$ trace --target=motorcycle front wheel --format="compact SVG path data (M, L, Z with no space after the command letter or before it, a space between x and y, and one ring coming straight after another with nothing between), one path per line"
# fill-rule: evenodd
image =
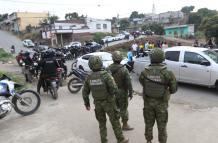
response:
M34 113L39 107L41 103L41 101L40 97L38 93L32 90L23 90L16 95L18 96L14 96L12 100L12 102L14 105L14 110L18 113L24 116L26 116Z
M78 92L79 92L83 85L83 83L80 79L76 78L72 78L68 83L68 90L73 94L77 93Z

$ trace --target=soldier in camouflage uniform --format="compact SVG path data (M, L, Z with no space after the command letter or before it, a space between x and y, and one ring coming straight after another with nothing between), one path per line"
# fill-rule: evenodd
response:
M112 58L114 63L109 66L109 69L113 76L116 84L117 84L118 88L118 93L116 96L116 100L117 106L120 110L120 114L122 121L123 124L122 129L127 131L128 130L134 130L128 124L129 117L127 107L128 109L128 96L131 100L133 96L133 91L130 76L128 70L121 64L120 63L122 60L122 56L120 52L119 51L115 51L114 53L113 51Z
M177 83L174 75L171 71L167 70L165 65L163 64L162 63L165 57L163 51L159 49L155 49L150 52L150 56L151 64L147 67L145 69L141 74L139 78L140 83L143 87L143 91L144 107L143 112L145 124L145 135L147 142L147 143L151 143L151 142L153 138L153 128L155 121L157 122L158 132L158 138L160 143L166 143L167 141L167 133L166 128L168 120L168 102L170 98L170 94L176 93L177 89Z
M96 119L98 120L99 124L100 133L101 139L101 143L108 143L107 138L106 118L106 114L108 115L114 131L115 135L117 139L118 143L128 143L128 139L125 139L122 132L121 127L119 120L119 114L117 110L115 100L115 96L113 96L117 93L117 89L118 90L113 78L107 71L103 70L102 69L102 64L103 66L101 59L97 56L92 56L94 57L90 57L89 62L89 64L88 62L90 68L93 72L89 75L85 81L84 86L82 92L84 102L87 110L90 110L90 104L89 95L91 91L94 99L95 111Z

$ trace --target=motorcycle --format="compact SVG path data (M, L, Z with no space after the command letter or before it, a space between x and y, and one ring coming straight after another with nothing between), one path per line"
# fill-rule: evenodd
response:
M22 85L20 85L14 82L8 77L5 75L3 75L0 79L0 119L4 118L6 116L11 112L12 108L18 113L24 116L26 116L32 114L39 108L41 101L40 96L35 91L31 90L22 90L17 92L16 89L17 88L22 87ZM13 98L10 98L11 97Z
M38 64L37 62L33 62L33 64L31 65L25 65L25 63L22 64L23 68L23 71L22 69L24 76L25 74L26 81L31 83L33 81L34 77L37 78L38 78L38 72L37 68Z
M73 78L69 80L68 85L68 90L73 94L74 94L80 91L83 85L85 80L88 75L88 72L82 71L84 70L74 68L75 64L74 62L72 65L72 66L70 74L67 76L70 77L71 75L75 75L74 76Z
M23 53L19 53L16 57L16 60L19 66L22 66L23 64Z
M60 78L61 68L58 68L57 71L57 75L55 76L50 76L45 79L45 88L48 89L48 90L51 94L53 98L53 99L57 99L58 97L58 89L60 84L61 76Z

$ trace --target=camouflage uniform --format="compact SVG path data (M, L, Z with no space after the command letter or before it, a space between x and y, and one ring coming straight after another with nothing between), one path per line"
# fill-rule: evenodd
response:
M123 125L122 129L125 130L131 130L134 128L130 128L128 124L127 123L129 119L129 116L127 108L128 108L128 97L132 98L133 89L132 88L131 79L128 70L122 65L120 63L122 59L122 57L119 51L115 51L112 55L112 56L114 63L109 66L109 69L113 76L116 84L117 84L118 88L118 93L116 96L116 100L117 106L120 110L120 115L122 119Z
M116 137L118 141L118 143L125 143L129 142L124 137L122 133L121 126L119 122L119 114L116 107L115 100L115 96L114 96L117 91L117 87L112 76L107 72L103 70L101 70L102 63L99 57L91 57L89 61L89 65L93 72L91 75L89 75L85 81L82 93L85 104L86 107L90 107L90 104L89 95L91 91L94 99L95 111L95 116L99 123L100 134L102 143L107 143L107 137L106 118L106 114L108 115L114 131Z
M153 128L155 121L157 122L159 143L166 143L167 141L167 133L166 128L168 120L168 102L170 98L170 94L176 93L177 89L177 85L176 80L174 74L166 69L165 65L161 64L164 59L164 54L160 49L156 49L150 52L151 65L145 68L145 69L141 74L139 78L140 83L143 87L143 91L144 107L143 112L145 124L145 136L148 143L150 143L153 138Z

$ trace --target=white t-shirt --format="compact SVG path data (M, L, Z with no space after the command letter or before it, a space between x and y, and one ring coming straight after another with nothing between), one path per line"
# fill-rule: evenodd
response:
M135 42L132 46L133 51L137 51L137 48L138 46Z

